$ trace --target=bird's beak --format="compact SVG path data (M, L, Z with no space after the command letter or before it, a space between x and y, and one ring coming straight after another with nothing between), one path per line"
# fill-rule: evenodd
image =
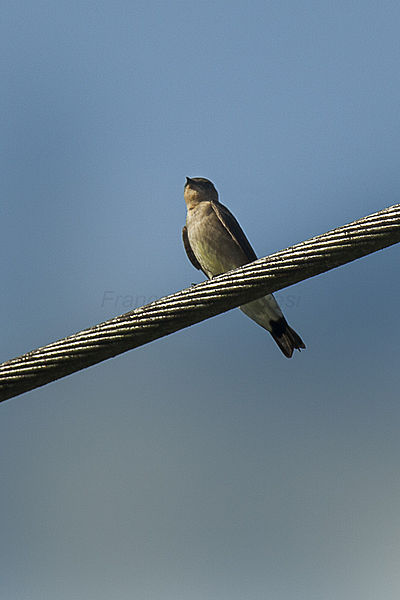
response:
M186 182L185 186L188 185L190 185L191 181L192 182L191 178L187 177L186 178Z

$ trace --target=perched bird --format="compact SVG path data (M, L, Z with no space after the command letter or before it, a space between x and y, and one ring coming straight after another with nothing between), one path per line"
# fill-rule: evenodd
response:
M239 224L228 208L221 204L218 199L218 193L212 182L207 179L198 177L192 178L187 177L184 189L184 197L187 208L186 224L182 232L184 246L189 259L196 269L200 269L209 279L213 277L258 259ZM291 358L294 349L304 349L305 345L301 338L288 324L275 298L270 294L239 307L243 312L262 327L269 331L285 356Z

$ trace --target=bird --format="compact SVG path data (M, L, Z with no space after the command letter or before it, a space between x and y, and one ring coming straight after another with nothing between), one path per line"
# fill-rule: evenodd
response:
M211 181L202 177L187 178L184 188L184 198L187 210L186 223L182 231L183 244L188 257L193 266L204 273L207 277L211 278L256 260L257 256L238 222L228 208L219 202L218 192ZM306 349L302 339L288 324L277 302L271 293L263 297L239 307L244 313L259 325L271 333L273 338L285 356L291 358L294 350Z

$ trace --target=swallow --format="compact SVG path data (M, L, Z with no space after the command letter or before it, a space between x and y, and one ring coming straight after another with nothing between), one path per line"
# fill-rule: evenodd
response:
M183 242L188 258L195 268L202 271L207 277L211 278L257 260L257 256L238 222L228 208L219 202L218 193L212 182L205 178L200 177L192 178L187 177L184 189L184 198L187 209L186 223L182 231ZM259 325L271 333L273 338L285 356L290 358L295 350L305 349L305 345L301 338L288 324L278 304L273 295L270 294L239 307L244 313Z

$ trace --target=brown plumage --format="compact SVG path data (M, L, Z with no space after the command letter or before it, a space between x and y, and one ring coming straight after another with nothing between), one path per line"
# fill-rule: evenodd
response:
M201 270L206 276L210 278L258 259L248 240L239 224L228 208L221 204L218 199L218 193L211 181L204 178L187 178L184 193L185 200L187 207L187 220L182 232L184 246L189 259L195 268ZM305 345L301 338L288 324L272 293L240 307L243 312L262 327L269 331L283 353L289 359L295 349L304 349Z

